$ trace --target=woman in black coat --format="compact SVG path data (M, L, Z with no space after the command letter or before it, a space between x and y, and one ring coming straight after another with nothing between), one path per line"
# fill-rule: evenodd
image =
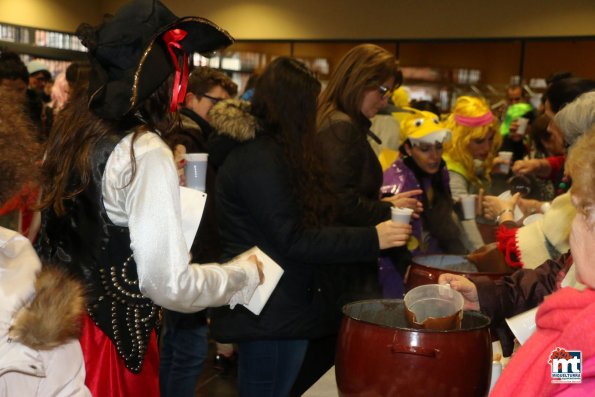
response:
M334 202L327 185L325 172L317 158L312 155L315 129L316 98L321 84L301 62L282 56L269 65L257 82L251 112L259 122L255 139L233 150L219 170L217 181L217 209L225 259L229 259L256 245L266 253L285 270L282 278L260 315L256 316L243 307L215 309L212 316L212 331L218 341L238 343L240 396L287 396L301 365L309 339L336 332L338 316L332 282L328 287L317 282L315 269L335 263L374 261L382 248L404 245L410 235L410 227L387 221L374 226L353 228L330 227L334 220Z
M368 141L368 136L380 144L380 139L370 130L371 120L381 109L387 108L390 95L403 81L395 56L381 47L370 44L361 44L348 51L338 63L325 89L320 96L317 115L316 149L327 170L332 193L336 198L336 223L347 226L368 227L391 218L391 207L408 207L420 212L423 206L413 196L421 194L421 190L415 190L380 199L383 175L380 163ZM352 301L383 297L378 279L378 262L376 257L330 270L324 269L320 277L329 280L340 280L341 300L344 304ZM292 391L292 396L299 396L334 364L336 340L331 336L311 342L305 364ZM398 271L403 274L411 259L406 247L383 252L384 256L390 256Z

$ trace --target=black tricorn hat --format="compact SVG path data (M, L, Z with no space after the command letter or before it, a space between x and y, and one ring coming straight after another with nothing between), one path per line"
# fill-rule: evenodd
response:
M151 95L176 69L176 63L183 53L207 53L227 47L235 41L228 33L209 20L198 17L177 17L158 0L133 0L120 8L117 12L97 28L83 23L78 28L77 33L82 42L89 50L89 56L92 67L89 85L89 108L102 118L112 120L118 120L135 109L140 103ZM163 37L174 31L179 34L180 30L186 33L169 48ZM169 55L172 50L175 56Z

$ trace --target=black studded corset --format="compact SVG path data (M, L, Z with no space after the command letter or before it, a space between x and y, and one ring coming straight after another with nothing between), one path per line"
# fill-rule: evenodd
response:
M88 294L87 299L87 311L96 324L112 341L128 369L134 373L140 372L150 335L156 324L158 308L151 301L140 293L136 268L130 247L130 238L128 228L116 226L109 219L103 205L101 182L107 160L121 137L114 136L103 139L95 148L92 157L92 178L85 190L72 199L64 200L67 214L61 218L49 209L43 210L42 225L37 249L42 261L63 266L85 282Z

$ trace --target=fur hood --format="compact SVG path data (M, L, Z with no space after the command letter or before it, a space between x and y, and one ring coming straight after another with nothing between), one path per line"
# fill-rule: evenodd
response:
M257 121L255 117L250 114L250 103L246 101L238 99L229 99L220 102L213 106L209 112L210 122L219 135L225 135L239 142L243 142L254 139L257 126Z
M10 338L31 348L41 350L46 350L54 348L80 336L82 324L82 316L85 310L85 302L82 284L71 276L67 275L65 270L52 266L44 266L35 283L35 295L31 303L20 308L15 315L8 334Z

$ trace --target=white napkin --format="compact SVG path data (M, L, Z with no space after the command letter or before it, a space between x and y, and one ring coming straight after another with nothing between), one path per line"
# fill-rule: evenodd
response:
M183 232L187 247L189 252L196 235L204 210L206 202L207 194L203 192L189 188L180 186L180 198Z
M281 277L284 272L282 268L267 255L257 247L254 247L239 255L230 262L232 263L237 260L245 260L251 255L255 255L263 265L262 269L264 274L264 282L257 287L252 297L248 303L244 305L250 311L257 315L260 313L277 285Z

